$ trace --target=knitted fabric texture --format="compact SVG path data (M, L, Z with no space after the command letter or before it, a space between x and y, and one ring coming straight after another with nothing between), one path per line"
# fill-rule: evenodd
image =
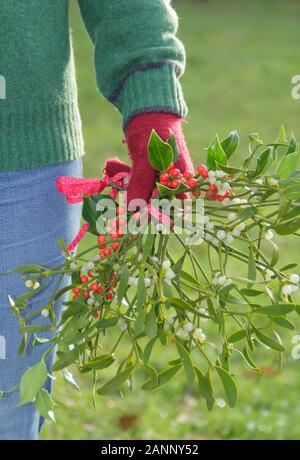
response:
M171 114L159 113L146 113L141 115L134 117L129 124L126 131L126 136L128 148L132 163L131 175L128 190L128 202L137 198L148 200L152 192L155 182L155 177L157 173L148 161L148 140L153 128L161 138L165 141L170 137L170 131L174 134L180 154L175 166L182 172L187 170L193 174L193 166L185 141L181 126L183 120Z
M0 172L34 168L49 164L70 161L82 155L84 151L78 106L73 55L68 22L68 0L1 0L0 29L0 133ZM186 107L179 82L185 66L185 55L183 46L176 36L178 18L167 0L78 0L82 18L94 46L94 56L97 84L100 91L122 114L124 129L134 116L141 113L157 111L186 116Z

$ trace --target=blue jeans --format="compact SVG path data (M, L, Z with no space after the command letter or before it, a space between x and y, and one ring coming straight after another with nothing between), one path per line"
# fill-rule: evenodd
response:
M69 244L79 229L80 221L81 205L71 205L66 202L65 197L56 190L55 179L61 175L67 175L81 177L82 173L81 160L26 171L7 173L0 173L0 272L4 272L20 265L38 263L47 266L55 266L64 261L61 252L56 244L56 239L63 238ZM20 280L18 274L0 276L0 391L7 391L16 386L25 370L37 363L45 351L45 345L32 348L30 344L24 357L18 357L18 350L21 339L17 320L11 311L8 301L8 295L17 296L26 291L25 283ZM33 403L18 407L19 393L15 391L0 399L0 440L20 440L37 439L43 421L36 412ZM35 309L44 305L49 297L54 283L50 283L46 290L37 294L30 304L29 308ZM49 324L49 319L40 316L34 320L38 324ZM49 356L49 365L54 356ZM70 283L66 276L64 283ZM51 381L46 385L50 389ZM61 306L57 305L58 311Z

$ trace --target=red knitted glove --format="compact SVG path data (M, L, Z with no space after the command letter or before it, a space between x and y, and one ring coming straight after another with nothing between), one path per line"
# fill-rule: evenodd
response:
M183 119L171 114L160 112L152 112L135 116L129 123L125 132L129 153L132 163L131 175L128 190L128 204L132 200L138 198L148 201L154 188L156 172L149 162L147 149L149 138L153 128L161 138L165 141L170 137L170 130L174 134L180 154L175 166L183 173L186 169L193 174L193 166L185 141L181 126Z

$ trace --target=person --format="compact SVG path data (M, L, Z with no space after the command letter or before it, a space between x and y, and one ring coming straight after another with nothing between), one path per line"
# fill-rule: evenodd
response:
M84 152L77 98L74 63L68 20L68 0L20 0L16 2L2 0L0 20L0 83L5 80L5 96L0 98L0 272L6 272L17 266L34 263L53 267L61 262L62 256L56 244L58 237L70 242L78 231L81 211L80 204L69 206L54 186L57 176L82 176L81 158ZM193 169L181 128L187 110L179 80L185 69L185 49L177 37L178 18L169 0L78 0L82 18L94 46L94 56L97 84L100 91L120 112L132 166L127 199L141 198L148 201L154 186L155 172L147 160L147 143L152 128L166 141L172 129L181 153L176 165L181 171ZM43 422L31 402L20 407L17 386L23 372L38 362L47 345L35 347L27 346L23 357L18 355L21 336L16 319L11 310L12 298L24 292L25 285L16 272L0 278L0 392L0 439L37 439ZM51 293L52 283L30 300L28 309L42 306ZM46 358L49 368L53 359L53 353ZM41 318L32 318L32 324L41 323ZM47 389L52 386L49 378ZM62 305L56 305L58 313ZM48 318L42 318L46 325Z

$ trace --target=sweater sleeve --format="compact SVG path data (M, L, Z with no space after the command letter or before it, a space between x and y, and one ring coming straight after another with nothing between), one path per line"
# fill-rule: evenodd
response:
M181 117L186 116L187 110L179 80L184 71L185 65L185 51L183 46L176 36L178 24L178 18L169 0L78 0L82 17L89 35L94 45L95 64L97 84L100 91L122 114L124 129L133 116L142 113L159 111L173 114Z

